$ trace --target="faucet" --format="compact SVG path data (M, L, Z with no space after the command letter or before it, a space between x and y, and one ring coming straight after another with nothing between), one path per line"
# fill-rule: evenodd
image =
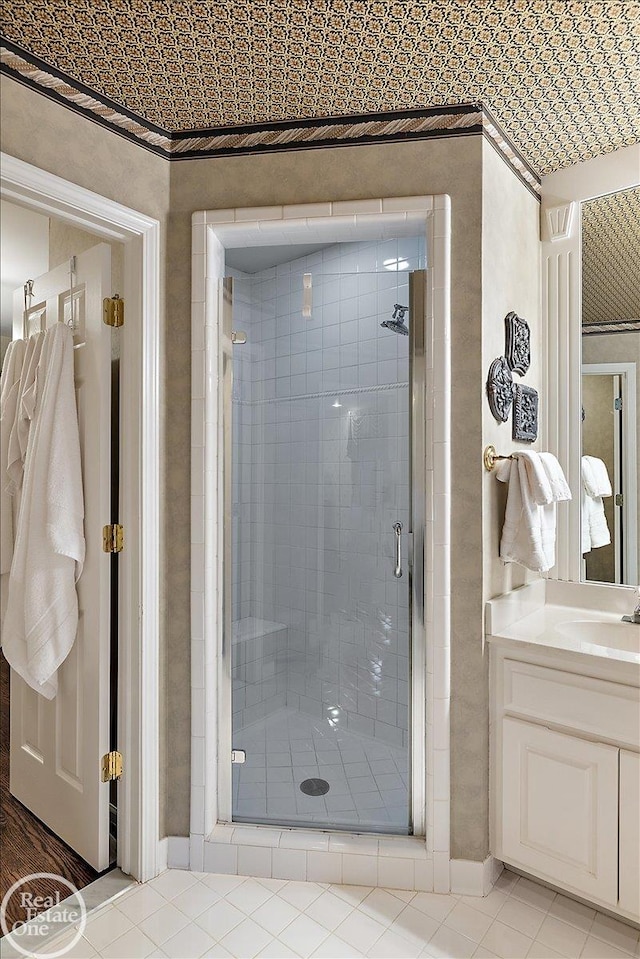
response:
M636 587L637 602L632 614L623 616L622 619L625 622L640 624L640 586Z

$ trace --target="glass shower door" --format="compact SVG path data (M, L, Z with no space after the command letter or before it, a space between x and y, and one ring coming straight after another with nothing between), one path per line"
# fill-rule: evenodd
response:
M232 771L232 817L234 821L407 833L411 831L409 775L412 570L411 451L413 356L425 320L413 324L408 273L304 274L277 269L232 280L232 308L222 337L234 341L226 374L230 470L225 542L227 563L226 652L231 679Z

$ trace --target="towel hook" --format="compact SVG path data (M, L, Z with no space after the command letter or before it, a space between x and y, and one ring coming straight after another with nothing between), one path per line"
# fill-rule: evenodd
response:
M75 255L70 257L68 270L69 274L70 317L66 324L75 332L77 328L74 291L74 284L77 268L77 259Z
M490 443L485 449L483 453L483 460L484 468L488 471L492 471L499 460L513 460L516 458L513 454L507 456L498 454L494 446Z
M23 287L24 295L24 306L25 312L30 308L34 294L33 290L34 286L34 279L28 279L27 280ZM26 300L29 299L29 302Z

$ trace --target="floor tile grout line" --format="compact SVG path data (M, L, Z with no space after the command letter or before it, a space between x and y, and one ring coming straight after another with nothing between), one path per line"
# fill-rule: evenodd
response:
M215 940L216 944L220 944L224 938L240 927L243 923L251 921L256 923L271 939L268 945L272 946L274 942L282 943L280 937L287 928L298 918L305 916L318 924L326 933L315 947L314 951L318 950L332 936L340 937L338 929L351 917L356 915L365 920L371 920L377 924L375 931L377 934L364 954L370 954L380 940L401 918L407 911L412 904L420 893L412 890L408 900L400 896L395 897L400 907L399 912L392 918L382 910L376 914L376 908L373 904L373 898L382 892L393 896L394 890L366 887L368 890L363 897L354 902L359 894L355 895L354 899L349 898L348 891L354 888L342 883L335 884L325 883L307 883L292 880L285 882L279 887L274 890L264 885L263 889L268 895L260 904L265 906L289 887L300 885L312 887L317 894L314 899L303 908L285 900L294 911L294 915L276 935L261 924L259 919L254 919L254 914L246 913L243 909L236 906L234 902L229 902L243 915L221 938L210 936ZM582 946L571 955L584 955L589 942L593 940L601 944L605 952L608 945L610 949L616 949L633 959L639 936L635 927L627 926L633 932L630 938L633 942L630 949L617 944L610 943L600 935L593 933L597 918L610 918L594 908L593 914L588 923L582 926L575 925L556 915L550 914L553 906L563 894L552 893L552 897L546 905L546 908L541 908L541 903L535 904L511 895L521 881L526 882L539 889L541 894L547 888L526 877L519 877L510 885L509 892L500 891L504 894L504 901L500 908L511 899L525 909L529 909L540 915L543 923L549 918L554 919L559 925L585 937ZM435 921L436 927L420 949L422 954L439 930L445 928L467 940L470 944L469 949L474 946L473 954L483 948L482 944L493 927L498 923L521 935L532 944L527 949L531 951L535 942L546 945L539 937L541 925L533 936L527 935L519 929L500 919L498 911L495 916L476 910L479 915L483 915L489 923L479 942L462 932L451 921L451 917L456 905L463 898L467 899L464 904L473 908L472 897L451 896L450 897L454 902L449 912L440 919L430 918ZM171 896L171 891L170 879L163 884L164 893L160 893L154 886L150 887L168 904L174 905L180 912L185 921L185 925L174 935L178 935L191 926L199 926L198 917L190 917L181 911L179 906L175 906L175 901L180 895L185 894L199 886L206 888L215 898L212 906L218 903L228 901L227 897L231 895L241 888L243 884L260 882L259 877L243 877L222 895L211 887L207 886L204 874L194 877L193 882L185 887L183 878L179 881L180 889L176 889ZM314 903L327 891L337 894L339 890L344 890L347 895L340 897L349 908L348 913L341 920L336 929L329 929L319 920L314 918L309 912ZM126 914L122 912L123 917L131 924L129 929L125 930L118 939L131 934L132 930L139 930L144 935L148 935L141 929L141 923L148 921L164 907L159 907L147 916L137 922L131 921ZM415 941L396 928L392 932L409 945L415 947ZM137 886L128 891L120 900L119 905L127 898L131 899L145 887ZM547 936L550 948L560 952L553 943L553 936ZM367 901L371 902L371 912L364 912ZM87 944L87 948L93 953L94 949L90 942L83 937ZM620 922L622 926L627 927L623 921L610 917L612 922ZM218 878L227 880L234 877L220 875ZM110 908L118 912L117 904L112 904ZM175 870L177 874L183 876L182 871ZM161 945L157 951L163 952ZM521 892L526 888L523 884ZM423 914L428 917L428 913Z

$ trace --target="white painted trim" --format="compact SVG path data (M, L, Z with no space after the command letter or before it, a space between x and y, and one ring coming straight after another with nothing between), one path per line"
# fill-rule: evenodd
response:
M158 221L4 153L0 156L2 197L42 213L56 217L107 240L119 240L128 244L125 266L125 295L128 300L128 323L123 327L122 408L140 413L122 418L122 510L127 532L127 548L121 556L121 612L119 680L119 739L128 770L119 788L118 807L119 830L118 865L141 882L154 877L159 871L163 853L159 843L159 647L159 539L160 517L159 461L160 445L159 362L161 335L158 310L160 281Z
M575 491L580 490L581 423L581 229L580 202L640 185L640 145L633 145L556 172L542 178L542 204L541 215L542 237L542 305L543 325L546 329L545 393L547 397L547 427L548 449L556 455L567 477L570 488ZM570 502L557 504L557 564L549 573L550 578L580 582L582 569L580 546L580 497L576 494Z
M217 283L224 274L224 247L262 245L269 240L276 243L308 242L310 237L335 242L414 233L426 228L430 261L427 310L431 335L427 342L427 412L433 444L427 453L427 495L431 495L425 532L425 628L427 637L426 692L426 782L413 786L413 800L426 809L426 835L421 844L430 865L419 876L420 887L448 893L450 886L450 783L449 779L450 625L450 202L447 196L421 196L280 207L196 212L192 218L192 551L191 584L192 636L192 760L190 868L232 872L260 859L260 875L284 874L279 845L283 832L299 834L299 856L290 878L301 878L302 852L306 863L316 862L318 834L313 834L305 847L305 831L243 826L239 836L260 836L237 845L261 849L259 856L227 848L237 844L216 838L226 826L218 823L217 760L219 749L230 750L230 743L217 744L221 621L221 502L218 492L221 484L218 327L221 308ZM389 860L371 855L371 878L390 884ZM365 835L352 838L357 856L373 839ZM395 848L405 850L420 840L394 836ZM343 833L334 833L334 845L345 838Z
M169 866L169 848L170 838L179 838L177 837L165 837L158 841L157 856L158 874L165 871Z

